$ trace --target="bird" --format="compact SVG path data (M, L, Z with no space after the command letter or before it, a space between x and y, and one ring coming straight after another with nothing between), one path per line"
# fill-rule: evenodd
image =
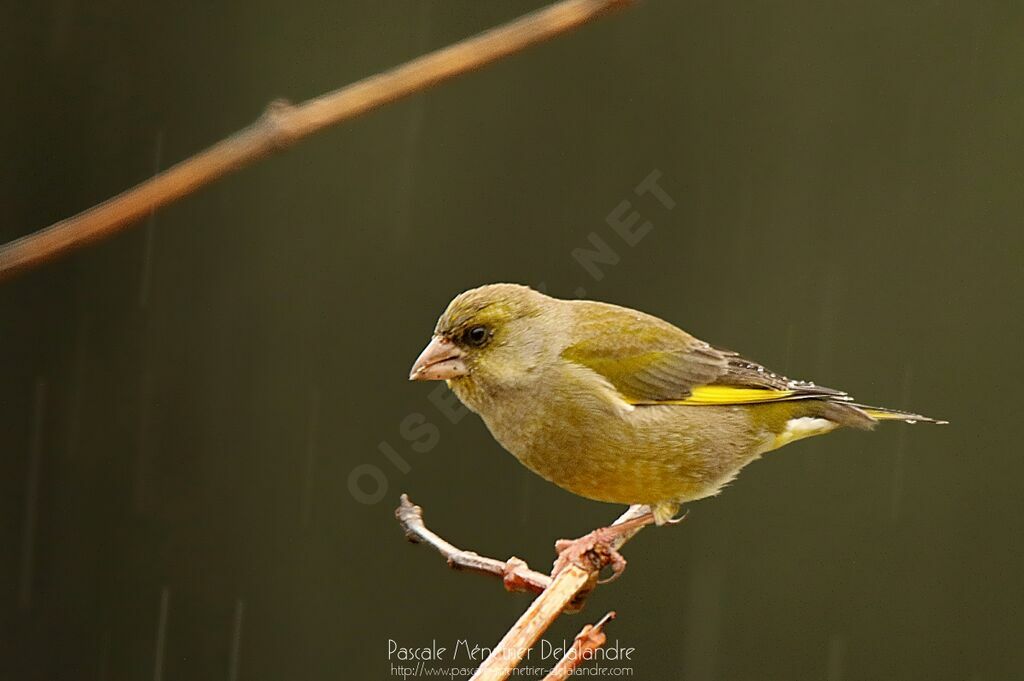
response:
M842 428L870 430L879 422L946 423L923 415L857 403L846 392L786 377L732 351L714 346L651 314L598 301L555 298L520 284L497 283L468 290L453 298L437 322L430 341L415 361L408 379L416 381L445 381L464 406L479 415L496 441L530 470L567 491L592 500L649 507L642 523L672 523L682 504L717 495L747 464L789 443ZM561 546L563 566L574 556L614 536L615 525ZM616 554L617 574L625 562Z

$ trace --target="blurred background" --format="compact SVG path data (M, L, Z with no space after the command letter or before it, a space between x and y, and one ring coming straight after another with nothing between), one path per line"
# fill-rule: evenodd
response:
M627 547L627 574L594 594L583 615L562 618L548 636L559 642L612 608L611 641L636 650L629 666L635 679L1004 679L1024 677L1024 512L1020 447L1024 140L1024 7L1014 2L717 3L652 1L324 134L201 191L115 238L0 285L0 679L315 679L392 677L388 645L494 644L530 601L480 577L453 573L429 549L407 545L391 514L403 490L425 508L428 525L461 547L502 558L515 554L542 570L553 560L552 542L608 522L623 509L570 496L527 471L494 443L476 416L460 418L433 384L408 384L406 375L447 301L462 289L497 280L532 284L561 297L585 296L643 309L785 373L847 390L863 401L950 419L950 427L891 426L800 442L751 465L722 496L694 504L683 526L646 531ZM60 1L4 4L0 67L7 103L0 114L0 238L13 239L101 201L253 121L272 98L306 99L514 17L539 2L250 3L231 5ZM623 209L652 223L639 242L629 246L607 223ZM669 201L634 189L653 174ZM614 254L597 263L584 253L603 245Z

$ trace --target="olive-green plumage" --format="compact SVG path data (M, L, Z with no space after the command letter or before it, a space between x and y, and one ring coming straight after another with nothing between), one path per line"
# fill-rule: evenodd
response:
M762 454L794 440L846 426L869 429L879 420L934 421L919 415L854 404L844 392L782 377L729 351L720 350L655 317L634 310L598 302L555 299L520 285L496 284L467 291L454 299L436 324L434 340L415 365L411 378L445 378L458 397L482 418L499 443L533 471L571 492L599 501L651 505L659 524L674 515L680 503L714 495L746 465Z

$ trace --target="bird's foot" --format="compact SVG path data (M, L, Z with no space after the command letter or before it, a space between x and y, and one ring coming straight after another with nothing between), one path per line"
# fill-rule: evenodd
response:
M562 539L555 542L555 549L558 554L552 572L553 577L572 563L588 570L598 571L605 566L610 566L613 574L608 578L597 583L603 584L613 581L619 577L625 569L627 562L618 550L618 546L641 527L654 522L654 518L650 513L626 522L597 529L583 536L572 540Z
M612 576L598 583L604 583L616 580L625 569L627 561L614 546L614 540L618 534L613 532L611 526L595 530L574 540L562 539L555 542L555 549L558 555L553 567L552 576L556 575L573 563L588 570L596 571L608 564L612 569Z

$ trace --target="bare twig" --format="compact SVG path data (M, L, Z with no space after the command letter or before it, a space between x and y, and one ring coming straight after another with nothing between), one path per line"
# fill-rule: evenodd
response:
M599 572L610 560L610 547L605 546L584 554L582 562L571 562L555 574L553 582L543 593L539 595L495 647L469 681L504 681L560 614L579 610L586 598L598 583ZM648 507L637 505L629 508L613 525L633 522L650 512ZM613 548L618 549L639 532L645 525L638 524L634 528L615 538L611 543Z
M505 586L509 591L523 591L538 594L544 591L553 582L548 575L531 570L525 562L512 556L507 562L481 556L473 552L459 549L445 540L425 526L422 509L410 501L407 495L403 494L395 514L405 532L406 538L415 543L425 543L439 552L452 569L496 576L502 579Z
M508 591L539 594L551 584L553 578L548 575L531 569L526 562L514 556L505 561L480 555L475 552L460 549L425 526L422 507L412 503L407 494L401 494L399 507L394 512L408 540L414 543L422 543L431 546L444 558L449 567L454 570L494 576L500 578ZM566 607L566 612L577 612L582 609L587 596L598 583L594 580L586 585ZM648 506L636 505L631 507L616 520L613 525L628 523L648 514ZM619 549L644 527L639 526L616 537L611 544L612 548ZM599 570L601 557L596 555L583 568L589 570Z
M579 610L586 598L598 583L598 573L608 562L611 548L618 549L643 528L644 524L638 520L650 513L647 506L632 506L612 524L636 523L635 527L615 537L610 546L601 546L580 556L581 560L569 563L552 577L533 571L521 560L514 558L504 562L459 549L425 526L422 509L413 504L404 493L395 514L410 541L430 545L442 555L453 569L464 570L501 577L509 591L531 591L539 595L492 651L470 680L500 681L505 679L561 613ZM583 649L595 649L604 643L601 627L614 615L610 614L592 628L584 628L576 642ZM575 667L560 663L566 675Z
M504 681L546 630L585 586L596 580L596 573L574 563L559 572L548 589L538 596L491 652L469 681Z
M224 176L322 130L418 92L575 29L614 8L628 4L634 0L564 0L506 24L418 58L392 69L295 106L283 101L272 103L258 122L124 192L81 213L0 247L0 280L122 230L159 208L190 194Z
M594 625L586 624L575 638L573 646L567 651L543 681L565 681L575 669L593 656L594 652L605 644L607 637L603 630L604 626L617 615L613 611L608 613Z

